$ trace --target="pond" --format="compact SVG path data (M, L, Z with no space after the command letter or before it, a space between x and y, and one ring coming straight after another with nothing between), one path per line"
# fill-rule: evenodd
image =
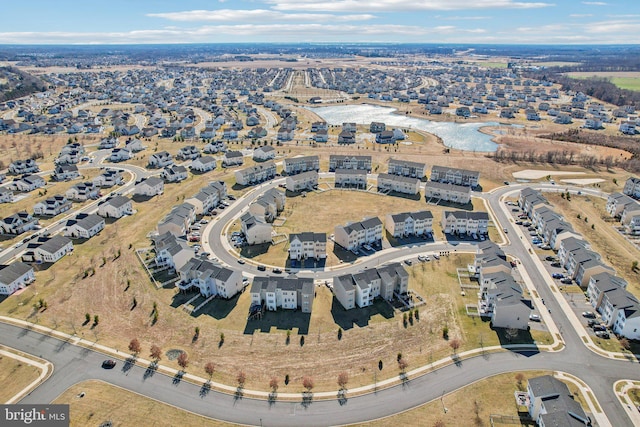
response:
M467 122L463 123L445 122L435 122L425 119L396 114L397 109L390 107L385 107L367 104L360 105L348 105L317 107L306 107L321 117L330 125L341 125L345 122L353 122L368 125L373 121L383 122L389 127L422 130L436 135L441 138L445 146L466 151L495 152L499 146L491 139L495 136L480 132L481 127L505 126L497 122Z

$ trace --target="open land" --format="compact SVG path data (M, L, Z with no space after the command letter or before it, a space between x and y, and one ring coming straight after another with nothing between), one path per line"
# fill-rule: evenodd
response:
M0 390L0 402L6 402L20 392L27 386L37 379L40 374L40 370L36 367L6 356L0 356L0 380L4 386Z

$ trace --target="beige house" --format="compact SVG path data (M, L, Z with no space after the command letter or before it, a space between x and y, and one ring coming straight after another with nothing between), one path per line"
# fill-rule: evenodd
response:
M265 221L261 217L253 215L248 212L241 216L241 228L246 240L249 245L254 245L272 242L272 226Z
M471 200L471 187L431 181L425 183L425 197L427 201L432 200L437 200L448 201L460 204L468 204Z
M407 212L395 214L387 214L385 221L385 227L388 233L394 237L417 236L428 235L432 234L433 216L430 211L419 211L417 212Z
M333 291L337 299L346 311L356 307L362 308L372 305L375 298L380 297L389 301L394 298L394 295L400 295L406 293L408 289L408 285L409 275L402 265L398 263L393 263L383 267L366 269L360 273L338 276L333 279Z
M286 188L288 191L295 192L306 190L310 191L317 187L318 183L318 172L313 170L311 171L303 172L295 175L291 175L287 176L286 181Z
M287 310L294 310L299 309L304 313L311 313L315 294L315 290L314 283L312 278L280 277L259 277L254 277L250 292L252 305L262 305L269 311L277 311L279 308Z
M389 192L394 192L412 195L418 194L420 190L420 179L406 176L388 174L384 173L378 173L377 182L378 191Z

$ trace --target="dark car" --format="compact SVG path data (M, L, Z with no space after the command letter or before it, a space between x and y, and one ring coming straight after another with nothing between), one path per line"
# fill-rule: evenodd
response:
M408 259L404 261L405 264L409 266L413 265L412 264L412 261L409 259Z
M582 316L586 318L593 319L596 317L595 313L594 313L590 311L584 311L586 312L582 312Z
M109 360L104 360L102 363L102 367L106 369L111 369L115 367L116 365L116 361L112 359L107 359Z
M275 268L271 271L273 271L273 273L277 274L281 274L282 272L282 270L278 268Z
M606 327L602 325L598 324L594 324L596 325L591 326L592 330L597 332L600 331L606 331Z
M267 268L263 265L260 265L256 268L260 271L265 271L266 269Z
M552 276L554 279L563 279L564 277L565 276L561 273L553 273Z
M595 333L596 336L603 339L609 339L610 337L609 333L604 331L599 331Z
M572 284L572 279L568 277L566 278L564 278L559 281L563 284Z
M596 319L589 319L587 322L587 326L591 327L599 323L598 322Z
M245 264L245 261L243 259L239 259L236 261L240 264Z

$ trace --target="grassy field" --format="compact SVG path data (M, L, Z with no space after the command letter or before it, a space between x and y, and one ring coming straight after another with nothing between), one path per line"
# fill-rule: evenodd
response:
M34 366L21 362L9 357L4 356L0 356L0 381L2 381L3 386L0 390L0 402L5 402L21 391L32 382L37 379L40 374L40 370Z
M553 373L545 371L524 371L522 383L518 383L515 373L501 374L472 384L454 392L444 395L443 400L437 400L399 414L376 421L352 425L352 427L381 427L391 425L401 425L409 427L431 427L441 420L448 426L490 425L490 416L495 414L515 417L526 411L526 407L516 406L513 392L526 390L526 382L530 378ZM56 399L53 403L70 405L71 426L97 425L106 421L111 421L114 427L133 425L142 427L151 426L177 426L229 427L233 424L202 417L99 381L87 381L73 386ZM573 385L569 383L569 388L579 402L584 405L584 400ZM84 398L77 397L81 392L85 393ZM121 401L127 401L128 405L121 405ZM447 408L447 413L443 412L443 405Z
M634 91L640 91L640 72L577 72L568 74L570 77L579 79L598 78L600 79L605 78L615 85L623 89L626 89Z

